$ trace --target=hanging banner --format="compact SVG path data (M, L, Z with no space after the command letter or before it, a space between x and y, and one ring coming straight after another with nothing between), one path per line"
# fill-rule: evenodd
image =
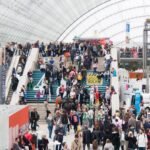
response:
M130 33L130 24L128 22L126 25L126 32L129 33Z
M126 44L129 44L130 42L130 34L129 36L130 32L130 24L128 23L126 23L126 35L125 40Z

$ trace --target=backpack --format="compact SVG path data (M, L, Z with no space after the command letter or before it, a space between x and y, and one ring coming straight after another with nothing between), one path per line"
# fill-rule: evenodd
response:
M73 117L73 122L76 123L78 122L78 118L75 114Z
M61 120L62 124L68 124L68 117L66 116L67 117L63 116L62 116Z

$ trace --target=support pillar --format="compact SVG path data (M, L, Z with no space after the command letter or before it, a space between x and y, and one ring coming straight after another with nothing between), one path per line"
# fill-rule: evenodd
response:
M150 65L150 60L147 58L150 58L150 38L149 40L150 36L149 38L150 28L150 19L147 19L145 22L145 24L143 32L143 67L144 77L147 78L146 83L146 93L149 93L149 73L150 75L149 71Z

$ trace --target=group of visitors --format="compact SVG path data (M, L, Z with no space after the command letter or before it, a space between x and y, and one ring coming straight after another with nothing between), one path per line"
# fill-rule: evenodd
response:
M38 61L39 67L41 71L45 73L45 79L43 85L43 89L42 91L38 91L36 95L39 99L41 95L47 97L48 94L54 95L53 86L56 83L59 87L61 84L62 78L66 82L64 86L66 90L64 91L61 90L63 88L60 88L60 92L58 93L63 97L68 97L67 93L71 92L72 94L75 89L71 87L76 84L76 89L78 86L82 87L86 84L86 80L87 72L92 69L94 73L96 73L99 80L103 79L110 80L110 71L109 71L111 60L112 59L110 55L110 47L108 46L104 47L104 48L99 45L95 45L88 43L84 42L86 43L82 43L64 44L62 43L58 44L54 44L50 43L47 47L42 43L39 47L41 55ZM104 64L105 66L105 70L103 71L98 70L98 57L101 56L105 56L105 60ZM51 57L48 61L42 57L43 53L47 53L43 56L49 56L48 52L49 51L50 51L55 54L50 56ZM54 58L57 54L59 57L59 66L58 63ZM71 61L68 61L70 57ZM86 89L85 86L84 89ZM58 52L60 51L61 53ZM97 55L94 54L96 53Z
M58 141L59 145L56 146L56 150L60 150L65 147L69 148L63 140L65 135L66 136L73 125L75 136L75 140L81 142L79 145L80 149L85 149L86 144L89 148L90 143L96 143L96 138L91 138L93 133L87 128L92 128L95 123L99 126L100 120L105 118L105 113L111 115L111 109L109 105L110 104L111 96L115 92L114 88L108 85L106 89L105 93L101 93L97 85L86 87L86 77L89 70L93 69L93 72L98 74L100 80L110 80L110 66L112 59L110 55L110 51L109 46L104 52L102 47L98 50L97 46L87 43L75 43L75 44L65 46L67 48L62 48L58 54L59 47L58 50L55 46L49 47L45 54L45 47L43 42L40 47L41 56L44 54L44 56L52 56L49 62L45 63L42 57L39 58L39 63L41 71L45 73L45 81L46 87L44 90L45 95L49 95L47 88L51 88L50 92L54 93L53 92L51 86L54 81L58 83L59 87L58 95L56 99L56 108L54 113L47 109L46 121L47 121L49 133L49 138L54 137L54 141ZM98 56L105 57L104 66L104 71L97 71L98 65ZM56 62L54 58L57 54L59 57L59 66L56 70ZM85 136L83 130L83 139L85 138L84 142L80 141L82 138L82 129L85 130ZM72 144L72 149L76 150L76 142ZM111 73L116 76L115 68L113 68ZM68 63L68 59L70 56L71 62ZM64 84L62 84L61 80L65 80ZM55 126L54 136L52 135ZM90 135L86 134L87 130ZM109 140L106 141L109 143ZM50 50L52 53L51 55ZM45 102L48 103L48 101ZM80 140L77 139L80 138Z
M12 150L17 150L24 149L35 150L36 147L37 149L37 135L30 132L27 132L23 134L18 136L15 140L15 143L13 145Z
M104 150L118 150L121 148L122 150L129 149L149 149L150 138L149 133L149 122L147 119L147 112L142 110L137 120L134 114L136 110L133 106L127 110L124 109L118 110L114 116L112 116L111 111L110 103L111 99L111 95L116 93L115 89L111 86L107 87L104 95L102 95L97 86L92 86L88 90L84 83L85 83L87 71L91 69L94 61L97 62L97 58L93 55L91 56L86 50L80 51L79 49L79 55L83 60L81 58L81 63L78 63L75 59L78 49L77 48L71 63L67 66L64 56L60 56L60 68L59 72L60 76L59 81L62 77L65 81L66 79L66 84L62 84L58 81L60 86L59 91L58 97L56 99L56 108L54 113L47 109L47 114L46 118L48 126L49 138L53 138L54 137L53 141L57 141L60 143L56 146L56 150L66 149L67 150L71 149L73 150L78 149L85 150L87 147L89 150L92 145L92 149L96 150L100 147L103 147ZM71 127L73 127L75 135L70 148L67 144L64 140L64 136L70 133ZM109 50L105 55L105 68L104 72L109 71L111 62L114 59L110 57ZM118 75L114 67L111 71L113 77L116 77ZM54 66L55 62L52 58L51 61L52 67ZM47 76L46 80L50 80L49 76ZM93 72L97 71L97 69L93 69ZM53 130L55 131L53 136ZM92 97L92 92L94 93Z
M55 57L56 55L60 56L64 54L66 52L70 52L71 61L73 62L74 58L80 53L82 53L86 51L86 50L92 54L94 56L101 56L105 54L106 53L107 53L106 49L109 50L110 50L110 45L106 43L105 46L106 47L102 47L100 43L84 42L65 43L59 42L61 43L54 43L50 42L50 43L46 45L43 43L40 44L38 41L36 45L40 48L39 49L41 54L41 56Z
M48 114L47 121L49 133L49 138L52 138L54 136L54 140L56 140L60 143L59 148L55 148L60 150L63 146L64 140L63 142L64 136L69 134L72 127L74 128L75 138L70 148L67 148L67 150L71 149L72 150L78 149L81 150L86 148L90 149L90 144L94 150L98 150L99 146L106 150L119 150L120 148L123 150L137 150L135 149L143 150L150 149L150 122L148 117L148 113L143 108L136 119L135 113L136 109L133 106L126 111L124 107L120 110L116 111L115 115L112 116L111 109L110 105L98 105L98 108L91 108L86 105L82 105L82 107L78 107L76 111L72 107L70 111L68 109L62 108L63 109L56 108L53 116L49 110ZM52 135L54 128L55 125L55 132L54 130L55 135Z
M120 150L118 149L127 150L125 149L133 150L137 149L142 150L150 149L150 122L147 113L142 107L138 116L136 116L136 110L133 106L126 110L125 106L112 115L111 104L111 95L116 93L114 87L108 84L104 93L100 91L98 85L92 85L88 87L86 85L87 72L93 69L93 72L98 74L103 80L108 80L111 75L116 78L117 74L115 68L110 68L112 61L114 61L110 54L110 49L100 47L87 43L83 43L65 44L50 44L46 47L43 43L41 44L37 43L36 45L40 50L39 64L41 71L45 73L44 85L44 94L47 98L45 102L46 114L45 119L46 119L49 136L47 139L44 135L37 143L42 146L38 149L48 149L48 144L50 140L57 141L56 150L83 150L92 148L93 150L97 150L101 147L105 150ZM55 111L53 112L47 107L49 101L48 99L49 91L53 93L53 83L56 82L59 86L55 103L56 105ZM40 117L37 110L35 108L30 114L31 130L36 131L38 126L38 121ZM71 133L72 128L74 132L74 138L72 141L70 148L66 140L64 142L64 137ZM99 72L98 68L99 56L104 57L104 70ZM49 62L45 63L43 57L44 56L51 56ZM54 57L57 55L59 56L59 66L55 67L57 63ZM32 70L28 74L29 79L32 83ZM68 61L70 57L71 61Z
M124 50L124 48L120 48L120 57L122 58L126 57L124 58L142 58L143 54L143 49L140 47L134 47L130 48L126 47Z

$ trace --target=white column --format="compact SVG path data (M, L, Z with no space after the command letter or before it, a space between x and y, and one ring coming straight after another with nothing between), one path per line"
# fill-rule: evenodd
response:
M114 88L116 92L116 94L113 94L111 99L112 111L112 115L114 115L117 109L118 111L120 106L119 94L120 96L119 81L119 77L118 72L119 74L118 67L118 61L117 52L117 48L112 48L111 51L111 55L113 59L113 60L117 60L115 61L113 61L111 65L111 68L114 68L116 70L117 74L117 76L115 77L111 77L111 84Z

